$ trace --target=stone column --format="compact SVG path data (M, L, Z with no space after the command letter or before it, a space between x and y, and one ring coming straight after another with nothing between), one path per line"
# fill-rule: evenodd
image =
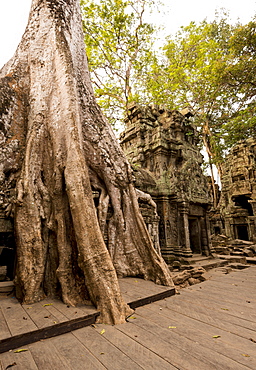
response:
M184 257L191 257L192 255L192 251L190 247L190 243L189 226L188 216L189 210L189 205L187 204L188 203L184 201L180 203L180 205L179 209L183 219L184 238L185 245L183 248L183 249L182 253Z
M211 239L210 224L208 212L206 212L205 219L206 230L207 240L208 249L205 254L208 255L208 253L211 254L215 253L215 250L212 244Z
M249 200L247 201L251 204L253 212L253 216L250 216L249 219L251 221L249 226L249 240L256 242L256 234L255 236L256 230L256 201L254 198L253 200Z
M157 203L158 201L158 208L160 219L161 219L160 224L160 242L161 252L163 257L167 263L169 263L173 260L174 254L172 240L171 235L173 226L171 222L170 214L169 197L167 196L161 196L161 198L159 197Z

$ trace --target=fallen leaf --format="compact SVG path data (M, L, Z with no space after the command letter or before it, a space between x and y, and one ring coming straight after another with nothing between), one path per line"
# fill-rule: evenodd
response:
M47 304L44 304L43 307L54 305L51 303Z
M136 317L132 316L130 316L129 319L138 319Z
M13 352L15 353L19 353L24 352L29 350L27 349L19 349Z
M169 330L170 329L178 328L176 326L168 326Z
M99 354L102 355L106 353L102 352Z
M245 357L250 357L250 355L246 354L241 354Z
M229 309L225 308L220 308L223 310L229 311Z
M32 309L32 307L27 307L27 309Z
M105 329L102 329L100 333L102 335L105 333Z
M57 324L57 321L52 322L55 324Z
M14 363L11 364L6 367L5 370L6 370L12 367L17 365L15 361Z
M216 335L211 338L219 338L220 336L221 335Z

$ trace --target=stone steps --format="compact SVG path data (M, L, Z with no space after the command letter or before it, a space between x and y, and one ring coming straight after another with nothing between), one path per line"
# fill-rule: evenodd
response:
M237 263L246 264L247 260L246 262L247 257L243 255L217 255L217 259L218 258L222 260L226 260L229 263Z
M221 267L228 265L230 263L226 260L218 258L214 258L209 260L199 261L193 264L193 267L202 267L207 271L208 271L214 268Z
M256 264L256 257L246 257L246 262L250 264Z

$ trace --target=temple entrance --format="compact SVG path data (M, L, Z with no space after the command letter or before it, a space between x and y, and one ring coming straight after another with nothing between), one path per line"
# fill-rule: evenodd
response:
M0 262L1 278L0 276L1 281L10 280L14 279L13 278L14 271L15 255L15 244L14 237L13 233L9 232L0 232Z
M192 251L193 254L200 254L202 253L201 248L201 234L199 218L195 217L191 218L190 217L188 221L189 221L189 227L190 243L190 247Z
M247 225L236 225L236 235L237 239L248 241L249 241L248 229Z

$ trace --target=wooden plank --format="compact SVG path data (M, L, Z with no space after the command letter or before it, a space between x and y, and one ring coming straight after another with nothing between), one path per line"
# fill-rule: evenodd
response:
M0 355L0 358L1 370L4 369L3 370L12 365L13 366L9 369L12 370L38 370L38 368L29 350L28 351L19 353L9 352L4 353ZM24 349L28 349L27 347ZM42 370L44 369L39 369Z
M121 290L122 293L123 291L131 295L135 291L139 292L144 296L155 294L157 294L170 290L171 290L175 287L168 287L156 284L151 281L141 279L137 278L122 278L124 279L119 279L119 283Z
M146 323L141 327L134 323L141 319L137 317L137 319L124 325L117 325L116 328L147 348L151 351L158 355L171 364L171 365L180 369L188 369L207 370L216 369L215 364L211 365L208 361L204 361L201 357L200 359L194 356L192 352L190 353L183 349L177 346L177 343L173 343L172 345L166 341L166 337L164 336L160 338L159 336L150 332Z
M0 353L22 346L30 344L39 340L49 338L75 330L88 325L94 324L99 313L99 312L89 315L82 318L75 319L44 328L32 331L1 340L0 343Z
M48 340L44 341L37 342L32 344L28 347L33 358L38 368L43 370L44 369L53 369L70 370L72 369L68 364L66 360L59 353L54 345ZM61 336L60 335L59 340L61 340Z
M212 280L207 281L207 286L211 286L217 289L223 290L227 290L228 288L228 293L230 293L238 290L239 288L240 292L240 293L245 294L245 295L252 291L252 288L254 288L255 290L256 284L251 284L248 282L237 280L236 284L234 280L231 280L223 279L223 281L219 280L220 281L216 280L212 279Z
M59 312L70 320L74 319L95 313L96 312L98 312L95 308L94 306L85 306L85 305L78 307L73 307L65 304L61 301L56 299L52 299L51 302L53 303L53 307L57 309Z
M45 306L45 308L47 311L47 313L49 313L54 316L57 320L57 322L64 322L69 320L67 316L61 313L55 306L54 302L53 300L53 305L47 306ZM30 312L29 310L28 312Z
M243 353L247 353L248 350L251 356L255 355L255 343L249 340L240 336L235 335L224 328L217 327L194 318L189 317L177 312L171 310L163 306L159 306L158 302L146 307L148 310L152 311L152 315L150 318L151 320L153 315L160 315L166 316L169 320L170 324L167 326L176 326L178 329L191 328L191 334L195 337L199 331L203 333L203 334L209 336L212 340L214 335L220 335L221 337L216 343L220 341L224 341L230 345ZM145 307L137 309L137 312L140 313Z
M180 312L190 317L194 317L203 321L210 323L215 326L221 325L224 327L229 328L230 331L235 334L239 333L238 334L247 338L256 335L256 323L240 318L234 316L228 315L226 311L221 312L215 311L209 308L203 308L198 305L193 304L193 302L188 302L181 300L174 300L167 302L168 308L174 311Z
M236 303L237 304L232 304L224 302L220 298L216 301L216 296L209 296L208 292L204 293L201 292L200 294L196 292L182 291L181 294L183 300L190 302L192 302L197 305L208 308L221 311L225 311L229 314L241 318L243 318L249 321L256 322L255 308L248 306L245 310L245 305Z
M156 294L148 296L144 298L138 299L136 299L128 303L128 304L132 309L149 304L153 302L159 301L172 296L175 295L175 288L171 289L168 289L170 290L166 291Z
M36 325L34 323L30 318L27 313L20 304L17 300L16 298L7 298L3 300L1 300L1 308L5 319L10 331L13 336L28 332L37 329Z
M229 368L233 369L237 367L237 363L246 366L250 365L252 368L256 368L255 347L252 342L248 343L248 340L243 339L243 342L241 346L241 339L236 336L220 332L220 338L213 339L213 336L216 335L216 328L214 328L204 325L197 321L178 314L173 314L173 312L166 309L159 310L159 306L153 304L149 306L138 308L135 316L139 315L152 322L153 324L154 332L162 336L159 326L163 329L171 331L171 338L176 340L176 342L183 345L183 341L178 337L181 336L186 338L196 343L195 348L191 349L200 356L207 356L207 359L216 364L216 368L220 368L225 365L225 368ZM251 357L242 356L246 354ZM168 326L172 326L171 330ZM224 340L228 338L228 342Z
M104 338L106 339L114 345L129 357L140 366L144 369L151 370L161 369L162 370L167 370L176 369L176 368L156 354L152 352L148 349L120 331L114 326L108 326L100 324L95 325L95 329L99 334L105 328Z
M255 331L251 330L250 326L246 320L241 319L234 317L228 315L224 316L225 311L221 314L210 309L195 307L190 301L189 303L181 300L178 302L170 299L166 299L162 307L167 307L173 311L178 312L189 317L194 318L198 320L212 325L217 328L221 328L225 330L229 330L231 333L236 334L248 339L255 337Z
M91 327L87 327L73 332L74 336L88 349L107 369L115 370L126 369L142 369L133 359L129 357L125 354L118 348L108 341L104 336L104 334L101 334ZM108 330L109 326L105 325L104 330Z
M121 288L121 292L123 284L126 288L127 289L132 291L134 287L140 287L150 290L151 294L154 293L159 293L159 292L168 290L174 287L163 286L163 285L156 284L152 281L134 277L124 277L126 278L119 279L119 284ZM127 285L128 283L128 287Z
M59 315L57 313L55 317L45 306L44 308L45 303L41 302L37 302L32 305L23 305L24 311L25 309L27 313L31 319L36 325L38 329L46 327L51 326L60 322L57 316ZM67 321L67 317L66 319L63 314L64 319L65 320L61 320L61 322L66 321Z
M237 290L237 294L236 292L228 292L228 289L224 290L221 290L212 286L208 288L208 286L199 284L201 285L199 286L194 285L193 287L187 288L186 289L192 292L200 292L200 295L204 293L212 297L220 299L219 298L221 297L222 302L228 302L231 304L241 304L244 306L247 302L245 301L247 301L251 302L253 297L253 293L245 295L241 292L242 289ZM250 307L253 304L249 303Z
M0 340L11 336L11 333L5 320L5 318L2 312L1 307L0 308Z
M131 308L134 309L141 306L175 295L175 288L168 288L161 286L157 287L154 283L140 279L141 280L139 285L136 285L136 281L139 281L139 279L129 278L119 279L119 284L122 292L126 297L130 296L131 300L128 303ZM150 290L152 287L152 291Z
M136 314L137 318L134 322L134 324L139 326L148 330L152 333L164 339L169 345L173 346L175 345L187 352L188 354L192 353L194 356L207 364L206 369L213 367L218 369L220 368L233 370L233 369L237 368L238 363L230 358L220 353L217 353L211 349L213 348L204 347L202 351L202 345L199 346L195 332L192 339L185 336L181 335L174 329L169 329L167 321L163 320L161 325L167 325L163 327L146 318Z
M55 347L59 355L65 360L67 364L71 369L78 370L100 370L105 369L101 362L97 360L81 342L70 333L54 338L48 340L49 345ZM61 368L57 368L56 370L63 369Z

